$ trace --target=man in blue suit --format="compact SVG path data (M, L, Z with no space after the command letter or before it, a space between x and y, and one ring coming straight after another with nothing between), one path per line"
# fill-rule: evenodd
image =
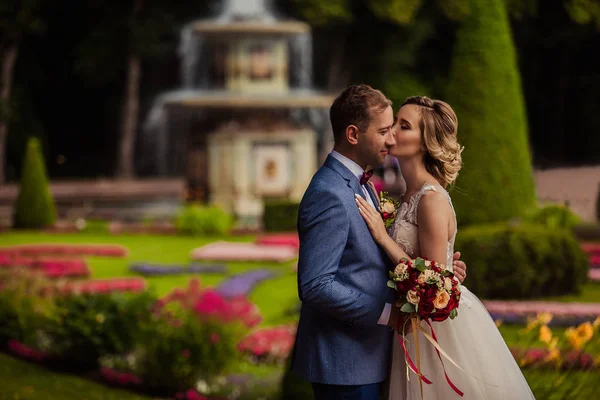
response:
M390 306L394 300L394 290L387 287L388 271L393 266L384 251L377 246L357 208L354 195L360 195L378 209L378 196L367 182L370 176L369 169L383 164L388 151L395 143L393 132L394 116L390 100L381 92L366 85L353 85L344 90L336 99L330 108L330 118L334 136L334 149L314 176L300 204L298 222L300 245L298 268L298 291L302 304L292 364L293 372L312 383L315 400L375 400L380 398L384 381L388 378L391 355L393 332L390 328L395 326L400 318L398 309Z

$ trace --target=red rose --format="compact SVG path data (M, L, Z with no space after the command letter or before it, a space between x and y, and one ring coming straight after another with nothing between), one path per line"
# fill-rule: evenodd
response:
M459 304L459 299L453 293L450 297L450 299L446 308L447 309L450 311L457 308Z
M396 282L396 287L399 292L401 292L405 293L412 289L414 287L414 283L409 279L405 279L405 280L398 282Z
M427 298L429 302L433 303L433 302L437 296L437 292L438 290L436 286L432 286L428 288L426 294L426 298Z
M433 312L435 308L431 302L421 297L421 299L419 303L418 312L419 316L423 319L430 318L431 313Z
M443 321L447 319L450 313L450 311L448 307L445 308L437 311L435 313L431 314L431 319L438 322Z
M383 219L386 220L389 218L389 213L385 212L383 214Z

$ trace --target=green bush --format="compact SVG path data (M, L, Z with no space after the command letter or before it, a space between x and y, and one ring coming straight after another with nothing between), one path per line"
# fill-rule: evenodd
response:
M136 374L141 377L145 385L157 390L168 391L186 390L195 386L200 379L207 381L223 371L226 366L235 359L238 354L236 347L237 343L240 338L235 326L214 321L203 321L190 311L181 309L177 310L170 309L170 314L155 316L150 323L145 325L144 333L140 341L137 361Z
M55 204L49 189L48 181L44 159L38 138L31 138L28 142L21 177L18 196L14 206L13 223L13 227L18 228L28 228L36 229L51 226L55 223L57 215Z
M218 206L203 206L192 204L194 205L186 205L177 216L175 224L178 233L184 235L197 236L224 235L229 233L233 227L234 221L233 217Z
M550 204L540 207L536 207L530 210L525 214L524 221L529 223L542 225L551 229L567 229L571 230L582 222L581 218L572 212L567 206L558 204Z
M2 271L0 278L0 285L2 289L0 293L0 347L12 339L17 340L27 345L35 348L39 347L37 342L39 330L45 325L44 321L53 318L55 311L55 305L53 299L49 296L44 295L40 289L45 281L35 274L28 273L28 271L11 269L10 271Z
M291 232L297 230L297 224L299 203L283 200L270 200L265 202L263 218L263 224L265 231L272 232Z
M511 35L511 30L503 0L491 0L486 2L470 2L470 12L458 30L445 98L454 109L458 117L458 139L465 147L463 154L464 167L458 178L453 199L461 225L506 221L514 217L521 217L524 211L535 205L535 189L529 149L526 113L515 49Z
M121 354L132 351L141 334L141 327L150 317L150 309L155 301L155 297L151 292L135 293L115 293L95 295L84 294L56 298L57 310L56 317L47 323L45 329L50 341L49 354L68 365L80 369L96 369L99 357L111 354Z
M589 266L588 258L570 231L566 230L551 230L543 226L523 224L516 225L504 224L472 226L459 231L455 248L461 252L468 269L468 277L464 284L481 298L492 299L523 299L574 293L578 293L581 284L587 281Z

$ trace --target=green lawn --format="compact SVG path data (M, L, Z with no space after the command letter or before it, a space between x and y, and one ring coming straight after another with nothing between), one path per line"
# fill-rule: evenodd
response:
M53 372L34 364L25 362L0 353L0 400L85 400L141 400L150 398L136 395L128 391L113 389L99 383L73 376Z

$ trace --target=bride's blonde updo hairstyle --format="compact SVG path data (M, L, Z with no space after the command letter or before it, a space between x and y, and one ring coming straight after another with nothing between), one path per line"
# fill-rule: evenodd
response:
M429 173L433 175L442 186L446 187L455 181L462 166L461 152L465 148L460 146L457 140L457 135L458 121L455 113L449 104L440 100L436 100L423 96L413 96L407 98L401 106L410 104L419 106L421 119L420 118L419 127L422 133L423 141L427 152L425 156L425 165Z

